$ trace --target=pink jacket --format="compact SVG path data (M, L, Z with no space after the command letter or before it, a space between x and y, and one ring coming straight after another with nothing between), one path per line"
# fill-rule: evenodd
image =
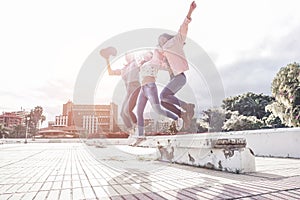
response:
M186 18L185 19L178 32L175 36L166 42L163 46L164 54L168 60L170 66L175 76L189 69L188 63L185 57L184 51L183 50L184 42L185 42L188 29L188 25L191 21L190 19Z

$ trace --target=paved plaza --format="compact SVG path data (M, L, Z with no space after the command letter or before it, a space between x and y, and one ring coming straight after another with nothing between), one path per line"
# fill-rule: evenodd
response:
M197 199L300 199L300 159L285 159L256 157L256 172L247 174L236 174L201 168L156 161L148 156L139 155L135 152L148 150L151 155L152 148L144 149L140 147L132 147L124 145L115 146L111 145L101 147L89 146L82 142L73 142L71 143L50 143L6 144L0 145L0 199L59 199L63 200L72 199Z

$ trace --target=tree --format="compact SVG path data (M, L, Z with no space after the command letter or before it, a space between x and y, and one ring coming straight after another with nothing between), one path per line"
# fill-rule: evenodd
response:
M33 134L34 137L35 135L35 134L37 131L39 127L39 123L43 124L41 123L46 120L46 118L43 114L43 108L41 106L37 106L32 110L31 111L29 115L28 114L29 120L29 125L30 129Z
M222 128L223 130L228 131L234 131L251 130L260 129L263 125L264 124L262 120L258 119L254 116L247 116L239 115L237 111L235 111L231 113L231 117L225 122Z
M272 94L276 101L267 107L267 110L272 112L274 116L279 117L284 124L291 127L300 127L300 66L297 62L292 64L289 64L285 67L281 68L274 78L272 82Z
M196 123L197 119L196 118L192 118L190 124L190 126L188 127L181 127L183 128L179 131L184 132L193 133L197 133L198 128L197 121Z
M208 132L208 127L206 123L203 123L203 121L199 121L201 122L197 123L197 133L204 133Z
M286 127L282 122L279 117L276 116L272 113L271 115L265 118L263 118L263 120L266 126L272 128L281 128Z
M220 108L214 108L203 111L204 116L203 119L204 122L208 124L207 125L206 127L208 127L210 132L217 132L222 131L222 127L224 123L226 116L225 110L224 110ZM206 126L204 125L203 125L204 127Z
M226 110L234 111L238 111L239 115L248 116L254 116L259 119L263 119L264 117L268 117L271 113L265 110L265 107L270 104L276 100L272 97L267 95L259 94L257 94L250 92L244 94L224 99L223 102L222 108Z
M0 124L0 137L2 138L6 136L6 138L9 134L9 129L2 124Z
M20 124L21 125L18 125L14 126L11 132L10 137L12 138L16 138L25 137L26 126L25 128L25 126Z

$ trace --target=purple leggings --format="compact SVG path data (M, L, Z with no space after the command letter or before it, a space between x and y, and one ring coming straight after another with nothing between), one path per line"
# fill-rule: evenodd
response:
M161 103L162 106L168 110L174 113L180 118L181 116L181 110L174 105L176 105L180 107L187 104L187 103L175 97L175 95L186 83L186 77L184 73L180 73L172 78L162 91L160 95Z
M157 87L155 83L149 83L144 85L143 85L140 92L138 104L137 109L138 122L138 126L139 136L143 136L144 134L144 119L143 115L148 99L154 111L159 114L173 119L176 120L179 118L171 112L170 112L166 110L162 109L159 103L158 93L157 91Z

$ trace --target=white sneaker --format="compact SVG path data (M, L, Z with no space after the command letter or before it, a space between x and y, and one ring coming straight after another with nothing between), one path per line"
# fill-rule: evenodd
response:
M176 128L179 132L182 128L183 126L183 119L182 118L178 118L176 121Z

